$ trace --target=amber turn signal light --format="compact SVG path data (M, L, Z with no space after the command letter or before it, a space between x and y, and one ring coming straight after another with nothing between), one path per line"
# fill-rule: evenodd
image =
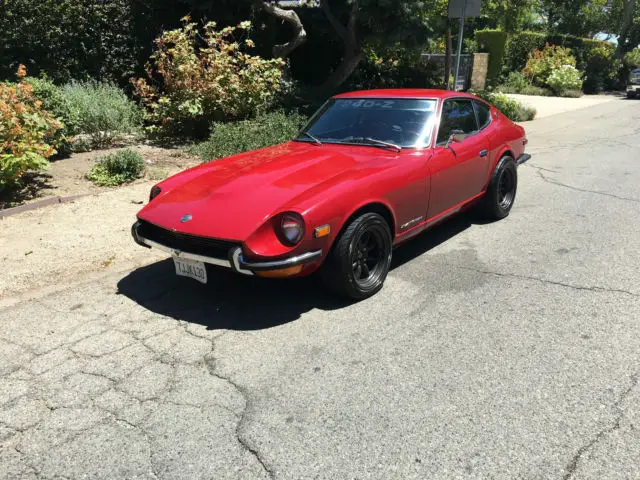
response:
M259 272L256 272L256 275L266 278L285 278L294 275L298 274L302 271L303 265L298 265L300 266L296 266L284 269Z
M329 235L330 233L330 226L328 225L323 225L325 226L318 227L315 229L314 234L315 238L321 238Z

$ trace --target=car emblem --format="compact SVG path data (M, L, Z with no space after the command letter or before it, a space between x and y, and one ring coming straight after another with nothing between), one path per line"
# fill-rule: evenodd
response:
M185 223L190 221L191 219L192 221L192 215L188 214L185 214L180 220L181 223Z

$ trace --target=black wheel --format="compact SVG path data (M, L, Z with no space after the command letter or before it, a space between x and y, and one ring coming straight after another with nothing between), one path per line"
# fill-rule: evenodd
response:
M630 99L635 99L636 97L636 96L635 92L627 92L627 98Z
M382 288L390 267L392 252L392 238L389 226L383 217L375 213L365 213L352 221L337 240L324 265L322 274L325 284L331 289L354 300L362 300L372 296Z
M512 157L504 155L498 163L492 177L487 191L480 205L481 210L484 216L492 220L499 220L508 216L515 201L517 189L517 170L516 165Z

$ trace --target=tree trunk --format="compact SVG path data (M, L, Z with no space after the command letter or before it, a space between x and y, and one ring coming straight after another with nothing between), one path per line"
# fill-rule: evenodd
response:
M320 90L333 93L348 79L358 66L363 57L363 53L357 49L352 51L346 52L341 62L336 69L327 79L322 86Z
M255 5L270 14L281 20L290 24L294 29L294 37L287 43L273 46L273 55L277 58L286 58L290 56L292 52L307 40L307 33L297 13L293 10L289 10L278 7L276 4L270 3L266 0L255 0Z
M447 22L446 43L445 62L444 83L446 91L451 89L450 84L452 61L451 54L452 56L452 39L451 26L449 22Z
M341 62L333 73L329 77L319 89L323 91L333 92L347 80L355 70L362 59L363 55L362 49L356 33L356 26L359 9L359 0L354 0L352 6L347 25L345 26L333 15L328 5L327 0L321 0L320 5L324 12L327 19L337 34L342 40L344 44L344 54Z
M616 53L619 58L623 57L627 50L627 45L629 33L632 25L634 12L636 4L636 0L623 0L623 16L620 28Z

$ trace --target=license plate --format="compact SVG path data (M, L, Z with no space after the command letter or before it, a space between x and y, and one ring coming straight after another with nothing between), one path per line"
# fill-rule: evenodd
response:
M207 284L207 274L205 264L202 262L177 257L173 257L174 262L177 275L194 279L204 284Z

